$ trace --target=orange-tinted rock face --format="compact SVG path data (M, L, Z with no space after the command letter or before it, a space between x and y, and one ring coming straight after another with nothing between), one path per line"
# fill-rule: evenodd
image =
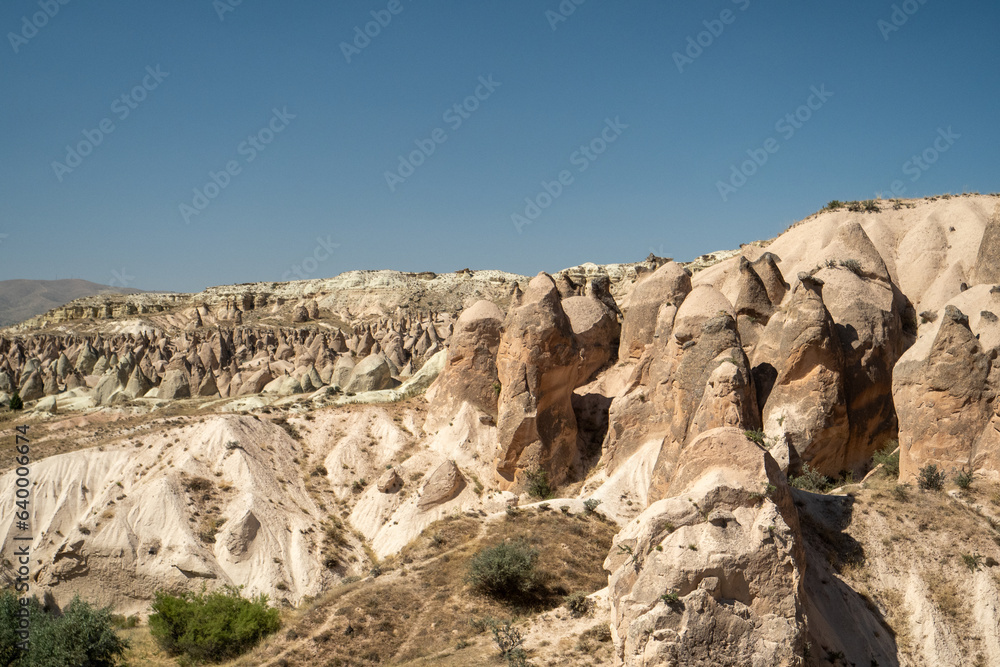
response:
M922 466L933 464L945 471L968 469L973 459L974 446L986 428L992 414L984 400L987 396L990 361L970 328L969 319L954 306L947 306L937 333L925 354L921 348L915 349L897 365L894 381L894 396L900 420L900 481L913 482Z
M546 274L541 274L530 282L520 301L507 315L497 354L497 371L501 387L498 410L499 457L497 471L506 484L519 483L527 470L544 469L555 483L571 474L578 461L576 420L572 405L572 392L609 359L612 353L611 339L617 338L617 325L606 306L595 298L581 297L587 302L578 302L576 297L567 299L569 314L564 310L562 298L553 279Z

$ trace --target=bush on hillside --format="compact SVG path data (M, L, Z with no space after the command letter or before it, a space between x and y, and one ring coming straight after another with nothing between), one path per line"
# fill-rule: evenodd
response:
M819 493L823 493L830 489L832 483L830 479L808 464L804 464L802 471L802 475L789 477L789 482L793 487L804 490Z
M481 550L470 560L468 571L467 580L475 590L485 595L504 600L515 600L525 597L537 589L540 583L540 576L536 567L539 552L522 541L501 543Z
M939 471L935 464L929 464L919 469L918 480L918 487L922 490L942 490L946 477L944 471Z
M527 483L526 490L532 496L539 499L545 500L553 497L554 491L549 481L547 472L542 469L526 472L526 479Z
M253 648L266 636L277 631L281 625L279 610L269 607L267 597L263 594L253 599L242 598L239 588L227 586L221 591L194 594L189 592L174 596L162 591L156 592L152 606L153 612L149 619L150 632L163 650L173 656L183 655L196 661L218 662L234 658Z
M14 592L7 590L0 592L0 665L7 667L42 667L72 665L91 667L113 667L119 664L129 645L127 640L120 638L114 630L110 608L98 609L75 597L60 615L47 612L35 597L31 598L29 605L30 642L28 651L23 651L19 645L22 640L17 634L20 604Z

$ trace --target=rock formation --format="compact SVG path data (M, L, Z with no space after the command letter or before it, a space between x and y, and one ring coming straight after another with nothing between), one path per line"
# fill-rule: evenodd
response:
M576 421L572 405L572 392L611 357L610 341L601 337L617 336L617 324L606 305L591 297L587 303L570 303L570 311L577 319L578 337L554 280L544 272L530 282L519 305L511 309L505 320L497 354L498 379L501 386L498 411L498 434L500 450L497 472L508 484L523 482L525 473L543 469L556 484L571 475L578 458Z
M703 432L682 451L661 500L657 501L619 533L604 567L610 571L609 587L612 604L612 630L616 651L616 663L628 667L658 664L764 665L799 666L806 639L802 578L806 566L797 513L784 475L769 454L737 429L721 428Z

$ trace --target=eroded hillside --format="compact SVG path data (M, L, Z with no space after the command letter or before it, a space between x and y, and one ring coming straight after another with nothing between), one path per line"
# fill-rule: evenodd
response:
M219 287L169 304L155 294L74 305L22 326L0 342L0 390L24 397L28 408L3 424L29 423L33 450L33 586L60 605L77 593L128 614L146 614L153 591L237 585L283 604L285 627L237 664L483 665L496 658L487 619L513 618L534 665L944 665L1000 663L997 623L1000 477L996 404L1000 349L1000 197L974 195L827 208L775 238L685 265L651 258L648 264L579 268L529 279L490 272L405 276L388 272L297 284ZM470 560L483 548L510 541L532 545L549 577L530 600L500 601L477 594L465 580ZM0 492L14 492L13 458L4 450ZM15 530L11 509L0 505L0 532L7 548ZM922 488L931 465L943 472L944 489ZM898 470L872 467L898 446Z

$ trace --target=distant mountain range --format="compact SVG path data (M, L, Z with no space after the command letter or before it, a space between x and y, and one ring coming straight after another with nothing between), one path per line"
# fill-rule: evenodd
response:
M13 325L79 298L105 293L112 294L135 294L143 292L137 289L112 287L83 280L73 279L48 281L44 280L19 280L0 281L0 326L4 327Z

